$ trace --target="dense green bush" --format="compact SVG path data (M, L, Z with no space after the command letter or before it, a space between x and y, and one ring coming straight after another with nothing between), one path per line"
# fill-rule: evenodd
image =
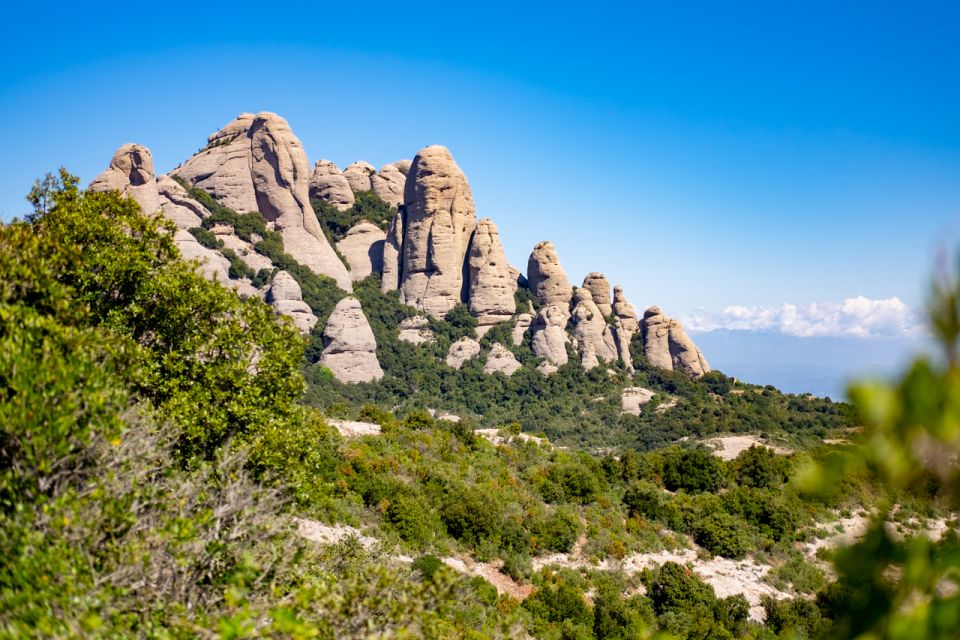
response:
M722 460L710 454L707 450L700 448L691 449L685 448L673 448L663 452L663 482L665 487L673 491L681 489L693 492L715 492L727 485L727 470Z
M695 539L697 543L712 553L729 558L738 559L743 558L749 547L750 540L742 527L741 521L734 517L722 512L716 512L699 521L695 527Z

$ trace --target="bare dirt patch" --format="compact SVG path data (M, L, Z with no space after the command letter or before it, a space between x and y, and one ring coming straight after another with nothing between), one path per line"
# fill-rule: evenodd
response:
M335 419L327 419L329 425L335 427L342 436L347 437L356 437L381 434L381 429L380 425L374 423L351 421Z
M759 436L751 435L744 435L740 436L726 436L708 439L704 441L705 445L713 450L714 455L724 460L733 460L743 451L755 445L767 447L778 454L786 455L793 452L788 449L770 444L763 441Z

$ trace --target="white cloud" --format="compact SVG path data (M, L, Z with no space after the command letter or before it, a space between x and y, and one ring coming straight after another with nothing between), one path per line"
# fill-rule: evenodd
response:
M921 316L896 297L873 300L860 295L840 302L815 303L803 306L786 303L780 307L759 307L730 306L719 312L711 312L701 308L693 312L683 321L689 329L696 331L710 331L720 329L745 330L771 330L798 337L838 336L868 338L913 336L925 333Z

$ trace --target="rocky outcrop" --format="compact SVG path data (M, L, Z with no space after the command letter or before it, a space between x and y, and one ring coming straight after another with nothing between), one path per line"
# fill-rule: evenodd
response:
M178 183L167 175L162 175L157 178L156 185L160 199L161 207L164 216L175 223L179 229L187 229L200 226L203 219L209 215L207 209L188 195L187 191Z
M398 211L391 221L385 239L383 254L383 264L381 284L381 292L386 293L398 289L401 275L401 256L403 240L403 211Z
M345 259L349 268L351 279L355 282L362 280L375 272L379 273L383 271L383 257L386 234L374 224L366 221L361 221L349 229L343 238L336 243L337 250Z
M285 251L301 263L318 273L333 278L342 289L351 291L351 283L349 273L325 237L309 201L310 170L301 143L293 134L287 122L275 114L263 112L257 115L241 114L237 119L209 138L207 146L177 169L176 173L194 185L205 190L222 204L239 212L258 211L282 234Z
M528 287L540 301L542 305L555 305L568 315L569 306L573 293L565 272L561 265L555 248L552 242L547 241L536 244L529 258L527 272Z
M446 359L447 365L456 369L460 369L465 362L479 355L481 348L479 342L469 337L463 337L451 344Z
M622 289L619 285L614 288L614 296L612 306L614 314L620 319L625 331L632 332L636 332L639 328L638 316L634 308L626 299Z
M301 333L309 333L318 320L310 308L303 300L300 286L292 276L285 271L280 271L274 277L266 296L266 301L279 313L290 318Z
M309 197L325 201L342 211L351 208L355 201L354 193L347 179L336 165L328 160L318 160L315 165L309 184Z
M623 390L621 398L621 409L622 413L634 415L640 415L643 407L651 401L655 394L653 391L642 387L628 387Z
M590 369L598 365L600 360L607 363L615 362L618 356L614 337L610 328L599 309L593 300L590 292L585 288L578 288L575 293L573 300L574 306L572 314L573 325L573 336L582 359L582 363L585 369Z
M274 265L270 259L256 251L252 244L242 239L235 235L233 227L218 225L211 229L223 246L223 249L228 249L234 251L243 262L255 272L265 269L272 270Z
M182 258L187 261L195 260L200 263L199 272L209 279L225 283L229 282L229 261L218 252L207 248L200 244L192 234L185 230L179 228L174 236L175 243L180 251Z
M363 191L372 191L372 185L371 179L376 173L376 169L369 163L362 161L356 161L343 170L343 174L347 181L350 187L354 192Z
M209 137L207 146L188 160L173 172L194 186L204 190L220 203L238 212L258 211L257 198L250 169L251 154L250 130L256 115L249 113L242 113L233 121Z
M566 347L569 339L565 329L568 317L566 311L555 305L542 306L531 326L532 337L531 346L533 353L537 356L545 358L550 362L556 365L567 364L568 358Z
M528 313L521 313L516 316L511 336L513 345L516 346L522 344L524 335L531 326L534 317Z
M414 159L405 186L404 200L405 216L401 263L400 291L402 301L435 317L442 317L457 304L465 300L464 271L466 254L470 238L476 226L475 204L466 178L445 147L434 145L421 150Z
M681 370L698 377L710 371L710 367L700 351L688 336L679 322L664 315L658 307L654 306L645 311L641 326L643 334L644 352L646 359L654 366L669 370Z
M492 346L483 369L484 373L490 375L498 372L510 377L522 366L512 352L500 343L496 343Z
M411 165L411 161L401 161L384 165L377 174L370 177L372 192L392 207L396 208L403 204L405 183L407 174Z
M125 144L116 150L107 168L89 184L90 191L118 191L136 201L145 214L156 214L161 208L161 200L155 178L154 165L151 153L146 147L136 144Z
M616 339L618 351L621 359L628 370L633 371L632 356L629 349L633 337L639 329L637 314L632 305L626 299L621 286L615 286L614 291L612 309L615 316L615 322L614 335Z
M399 324L399 339L412 344L417 345L434 342L436 338L435 332L431 329L429 321L425 316L415 316L402 320Z
M610 289L610 284L606 277L601 273L597 272L592 272L586 276L583 282L583 288L587 290L591 293L592 299L604 317L609 317L612 313L612 309Z
M469 310L478 322L478 335L482 335L488 329L496 324L510 319L516 311L515 293L516 285L509 272L509 267L496 225L489 219L483 219L478 222L472 238L468 257L469 279Z
M383 373L376 356L376 341L358 300L352 297L346 297L336 305L327 322L322 335L324 347L319 362L331 370L336 378L342 382L351 383L367 382L382 379Z

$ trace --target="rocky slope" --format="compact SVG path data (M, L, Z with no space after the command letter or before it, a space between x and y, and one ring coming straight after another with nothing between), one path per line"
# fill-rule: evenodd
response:
M645 358L656 367L701 376L711 368L679 323L652 306L640 320L619 285L613 288L604 273L589 272L580 288L572 287L553 243L543 240L532 249L524 275L508 263L496 223L487 217L479 220L468 180L448 149L437 144L420 149L412 161L400 160L380 168L359 160L342 170L329 160L317 160L311 172L304 149L284 119L272 113L243 114L209 137L206 146L167 175L156 176L148 148L130 143L118 148L107 169L89 184L93 190L117 190L136 200L146 212L160 212L178 227L175 239L185 257L199 261L204 274L228 284L243 295L262 297L306 333L326 314L306 303L297 283L257 246L261 238L242 233L228 224L210 224L211 202L239 213L260 212L268 230L281 236L284 252L316 274L332 279L345 296L357 281L379 274L382 292L398 291L400 300L425 316L442 318L461 304L477 321L476 340L501 323L511 323L509 338L486 354L484 371L511 374L522 366L513 353L528 339L540 372L548 376L573 357L585 368L620 366L633 371L630 345L638 335ZM382 377L370 328L351 328L365 335L360 341L327 334L328 326L320 325L333 350L322 361L343 382ZM322 200L354 221L333 247L309 199ZM401 340L429 345L434 339L426 319L407 318L399 328ZM364 219L357 197L358 192L373 192L393 218ZM480 354L479 341L452 346L447 362L454 367ZM353 300L325 323L343 322L343 313L366 326L360 302ZM211 198L204 204L196 193Z

